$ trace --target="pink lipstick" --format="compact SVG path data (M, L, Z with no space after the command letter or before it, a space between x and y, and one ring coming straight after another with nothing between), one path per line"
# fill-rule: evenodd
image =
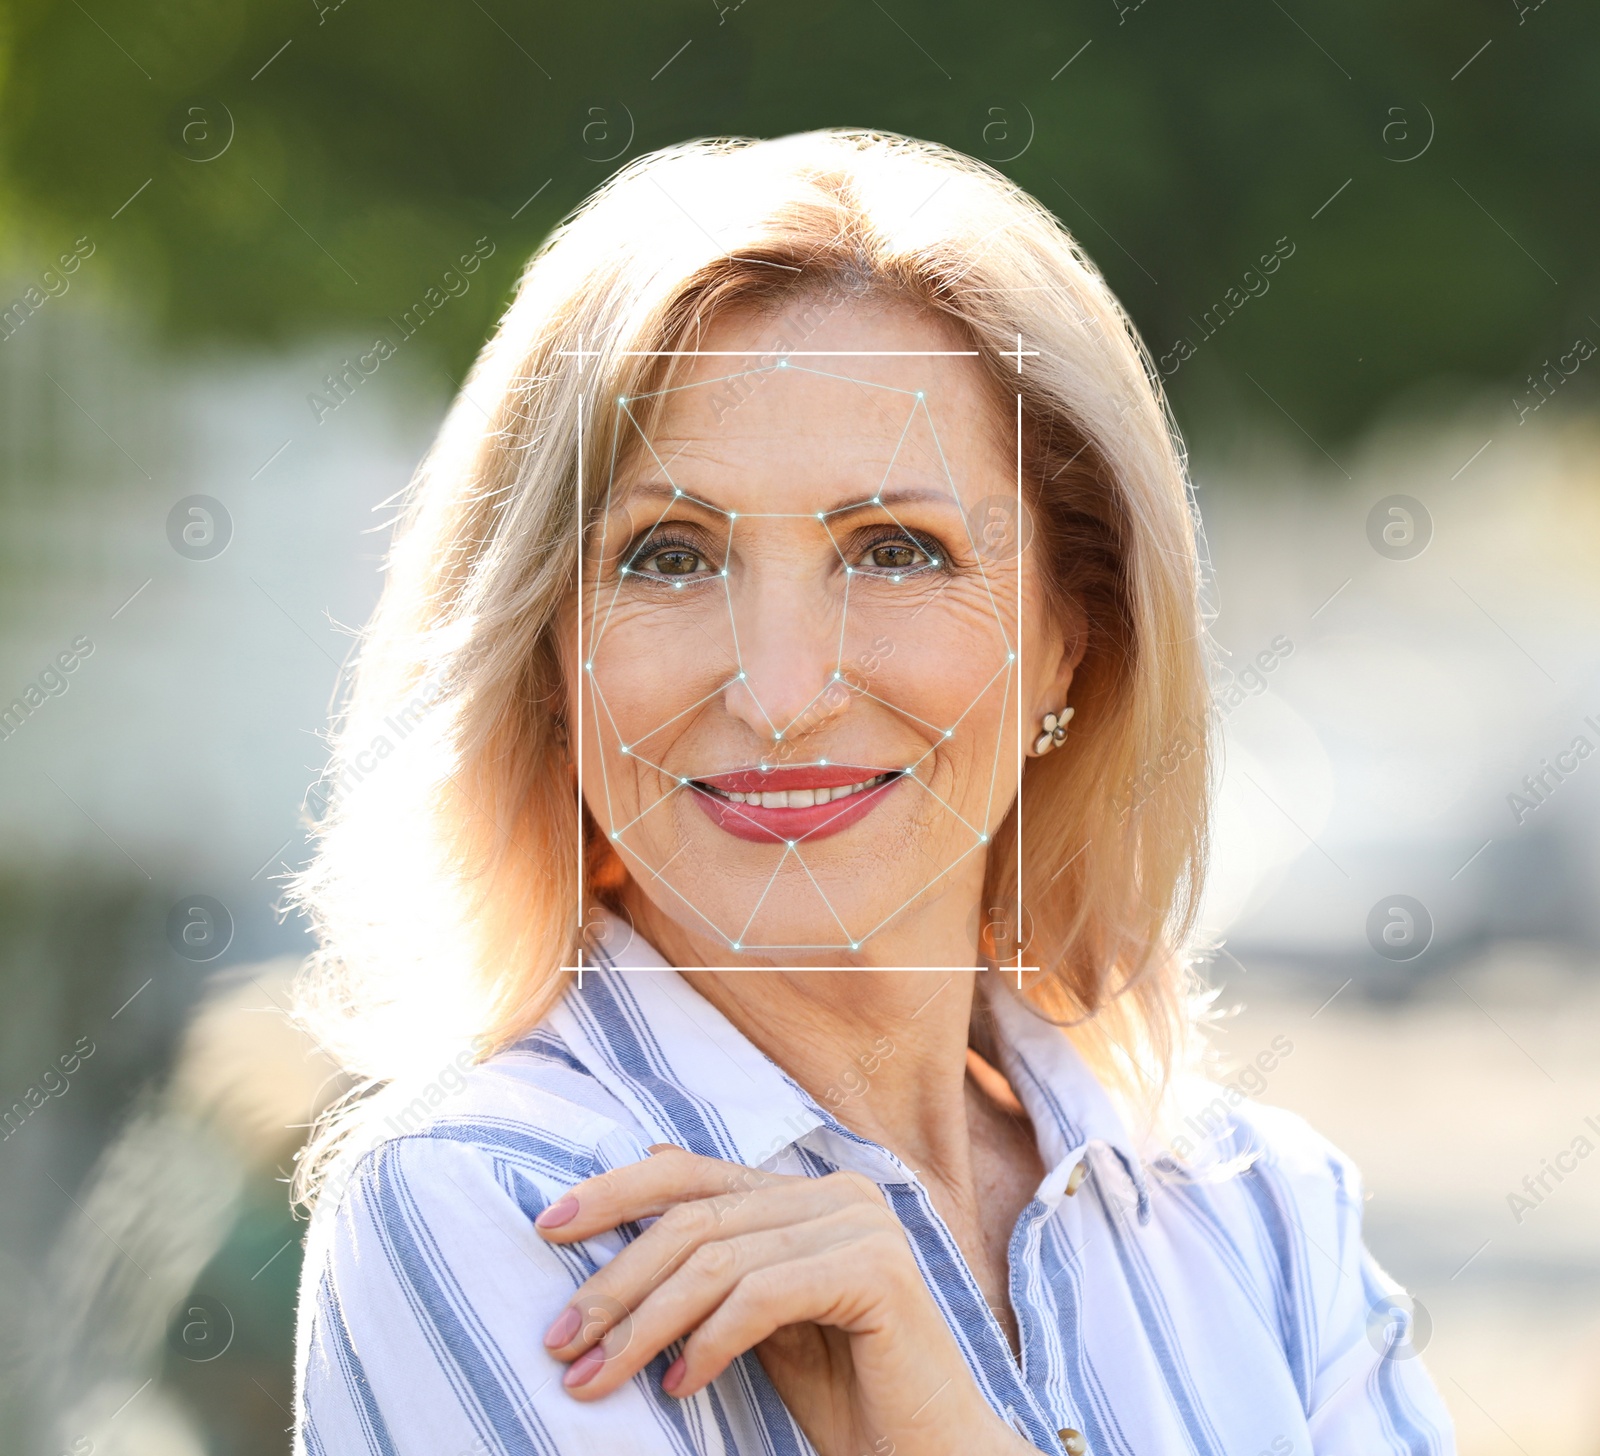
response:
M694 799L719 827L742 839L761 843L813 841L842 831L871 813L904 776L903 770L832 764L783 768L740 770L690 781Z

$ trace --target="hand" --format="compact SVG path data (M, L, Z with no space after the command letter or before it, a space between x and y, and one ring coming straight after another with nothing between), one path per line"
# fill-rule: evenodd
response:
M793 1416L822 1456L959 1456L1037 1452L986 1403L919 1271L906 1237L877 1184L845 1171L818 1179L772 1175L660 1144L649 1159L584 1181L540 1215L535 1227L550 1243L574 1243L644 1217L658 1220L580 1288L544 1338L553 1355L570 1365L562 1383L577 1400L597 1400L630 1380L666 1347L687 1335L687 1344L661 1380L664 1391L681 1399L697 1393L752 1347Z

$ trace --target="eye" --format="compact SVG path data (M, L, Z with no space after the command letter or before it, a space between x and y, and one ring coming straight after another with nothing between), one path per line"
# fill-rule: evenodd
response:
M890 576L897 579L907 574L916 573L941 565L945 555L935 544L922 542L903 532L897 531L865 544L855 564L857 569Z
M627 575L672 580L675 585L681 585L688 580L713 574L714 569L697 544L689 540L657 537L647 541L627 556L624 570Z

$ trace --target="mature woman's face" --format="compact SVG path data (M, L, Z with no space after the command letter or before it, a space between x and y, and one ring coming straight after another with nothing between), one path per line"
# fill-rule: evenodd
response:
M784 314L728 313L708 332L647 440L625 419L623 441L636 446L589 538L582 605L582 787L591 811L654 909L713 946L783 963L834 959L904 941L903 927L938 904L945 924L975 924L988 844L1014 798L1020 767L1017 703L1020 685L1027 743L1064 682L1062 632L1046 630L1043 586L1031 552L1017 552L1015 426L972 357L796 357L775 366L774 341L811 351L953 351L966 346L943 325L913 308L847 301ZM972 940L948 947L952 963L971 963Z

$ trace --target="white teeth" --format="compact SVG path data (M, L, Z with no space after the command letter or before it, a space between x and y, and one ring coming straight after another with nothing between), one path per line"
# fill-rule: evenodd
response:
M885 780L886 775L877 775L870 779L856 784L839 786L831 791L831 800L838 800L868 790L877 786ZM818 791L819 795L825 791Z
M802 789L745 793L714 789L713 792L733 803L748 803L766 808L809 807L839 800L876 787L885 782L890 775L880 774L858 783L843 785L834 788Z

